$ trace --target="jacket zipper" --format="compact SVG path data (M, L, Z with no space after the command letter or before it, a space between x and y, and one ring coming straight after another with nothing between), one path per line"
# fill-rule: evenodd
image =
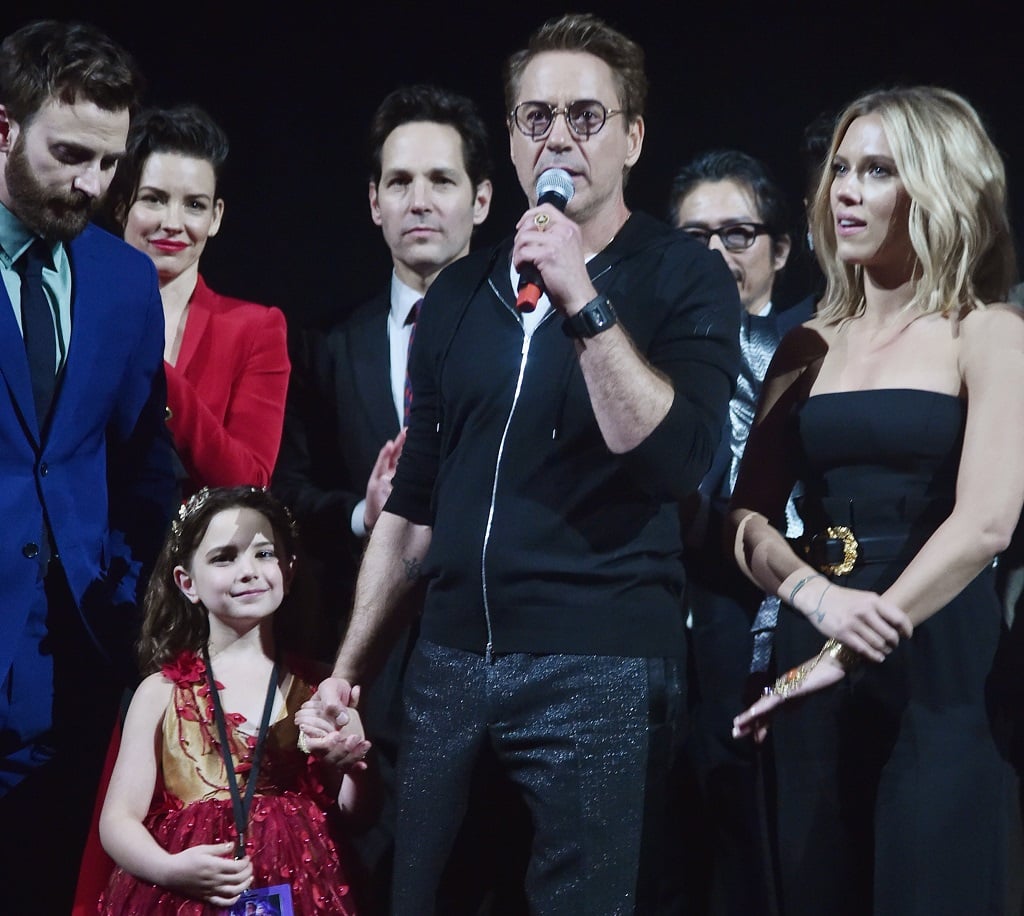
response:
M493 661L493 631L488 598L486 560L494 515L500 467L505 444L521 391L533 333L527 333L524 327L520 365L512 403L509 411L496 454L491 494L481 551L481 573L482 597L487 633L487 641L485 649L485 659L488 664ZM506 302L491 281L491 288L502 302L513 314L521 325L521 319L516 310ZM539 322L537 327L548 321L553 313L553 310Z

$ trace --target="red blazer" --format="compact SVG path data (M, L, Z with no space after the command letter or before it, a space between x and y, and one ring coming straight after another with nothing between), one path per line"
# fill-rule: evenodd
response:
M169 428L194 490L204 486L269 485L280 444L290 367L285 315L278 309L222 296L209 289L200 275L191 299L180 351L175 367L165 363L168 390Z

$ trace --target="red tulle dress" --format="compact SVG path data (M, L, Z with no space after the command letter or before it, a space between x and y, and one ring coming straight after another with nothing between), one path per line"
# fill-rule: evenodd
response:
M318 763L298 750L294 713L315 689L297 674L293 679L284 704L270 727L252 805L245 849L253 861L256 888L289 883L295 914L356 915L356 908L341 858L345 845L341 839L336 798L328 793L320 779ZM144 824L160 845L173 853L196 845L233 841L235 834L233 811L203 661L189 652L162 670L175 686L163 723L162 757L154 799ZM225 914L228 910L188 898L136 878L117 867L100 899L99 913L120 916ZM240 792L244 792L256 735L244 729L245 717L225 711Z

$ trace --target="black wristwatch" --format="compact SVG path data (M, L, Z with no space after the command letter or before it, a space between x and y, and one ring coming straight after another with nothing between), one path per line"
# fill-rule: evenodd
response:
M581 310L574 315L564 319L562 326L563 332L568 336L574 338L590 338L608 329L617 323L617 316L611 302L604 295L599 295L587 303Z

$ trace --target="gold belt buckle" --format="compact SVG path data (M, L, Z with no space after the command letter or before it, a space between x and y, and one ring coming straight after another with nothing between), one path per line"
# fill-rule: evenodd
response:
M825 533L828 538L841 541L843 546L843 558L840 562L833 564L824 564L821 569L823 573L836 576L845 576L852 571L858 557L859 545L851 529L846 526L833 526L827 528Z

